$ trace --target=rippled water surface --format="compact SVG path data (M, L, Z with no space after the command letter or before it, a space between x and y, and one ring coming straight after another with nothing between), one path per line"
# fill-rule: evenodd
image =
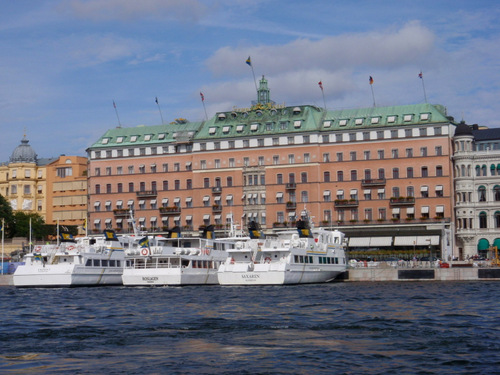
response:
M253 374L262 373L285 374L500 374L500 295L498 282L401 282L397 283L339 283L277 287L227 287L213 286L173 288L133 288L15 289L11 287L0 287L0 300L3 318L0 328L0 373L67 373L146 374L157 373L180 374Z

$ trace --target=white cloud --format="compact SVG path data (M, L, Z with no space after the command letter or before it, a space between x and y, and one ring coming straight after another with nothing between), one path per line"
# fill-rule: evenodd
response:
M368 66L373 67L388 66L408 63L420 60L433 49L435 37L431 31L417 22L410 22L398 30L390 30L383 32L373 32L326 37L317 41L301 38L280 46L272 45L266 45L243 48L222 47L206 62L209 68L216 76L229 74L241 75L245 67L244 61L250 54L255 71L263 71L267 74L276 73L299 69L315 69L336 70L356 66Z
M197 21L207 11L207 7L199 0L107 0L91 0L87 1L81 0L73 0L62 4L61 9L77 17L96 21L115 20L126 21L140 18L157 19L167 19L181 21Z

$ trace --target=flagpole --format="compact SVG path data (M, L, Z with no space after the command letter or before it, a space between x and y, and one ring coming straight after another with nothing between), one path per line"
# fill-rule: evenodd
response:
M251 60L251 59L250 55L247 60L246 61L246 62L251 68L253 76L255 86L256 90L257 94L258 92L258 88L256 83L256 79L253 67Z
M373 101L373 107L376 107L374 92L373 87L373 83L374 81L371 75L369 78L369 81L371 89Z
M326 113L326 103L324 93L322 82L323 81L319 81L319 83L318 84L321 90L324 104L324 109Z
M158 99L159 98L155 97L155 101L158 107L162 123L163 126L164 122L161 110Z
M202 92L200 92L200 95L204 110L205 114L205 117L208 122L208 118L206 109L204 101L204 96Z
M57 219L56 232L57 241L56 243L58 247L59 245L59 219Z
M121 128L121 124L117 109L117 107L115 102L113 99L113 104L117 118L119 127L118 125L118 127Z
M2 271L1 273L3 276L4 272L4 236L5 220L6 219L2 218L2 229L1 227L2 235L2 263L1 261Z
M423 76L422 70L421 72L420 70L419 77L421 79L422 83L423 90L425 103L427 103L427 99L425 87Z
M30 216L29 223L29 238L30 254L32 251L32 221Z

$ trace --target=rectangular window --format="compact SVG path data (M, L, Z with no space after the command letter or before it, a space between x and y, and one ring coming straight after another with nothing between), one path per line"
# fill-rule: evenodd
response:
M352 161L356 161L356 151L351 151L350 154L350 160Z
M342 152L338 152L336 155L337 160L338 162L342 162L343 160L343 154Z
M330 161L329 154L330 153L324 153L323 156L323 162L328 162Z
M411 148L407 148L406 151L406 157L410 158L413 157L413 149Z

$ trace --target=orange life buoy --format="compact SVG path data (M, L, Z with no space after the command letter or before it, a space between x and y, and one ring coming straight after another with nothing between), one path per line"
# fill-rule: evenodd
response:
M36 246L34 249L35 252L40 252L41 250L41 246Z
M143 248L141 251L141 253L144 257L145 256L149 254L149 250L147 248Z
M266 257L264 261L266 262L264 263L270 263L271 262L271 258L270 257Z
M67 251L71 251L75 249L75 246L71 245L69 246L67 246L66 249Z
M231 264L234 264L235 262L234 258L231 258Z

